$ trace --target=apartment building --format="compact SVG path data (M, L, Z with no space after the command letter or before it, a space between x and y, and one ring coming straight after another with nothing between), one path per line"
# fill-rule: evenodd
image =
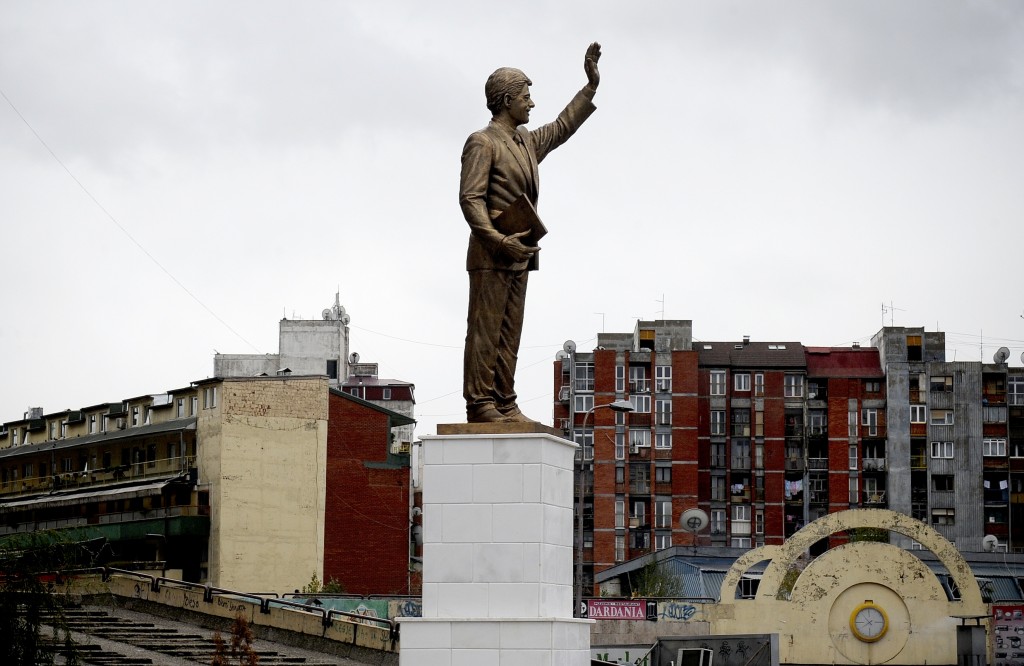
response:
M0 537L42 530L58 530L75 539L106 539L102 560L113 566L161 570L168 576L235 590L292 592L316 576L323 581L332 577L355 588L357 581L372 581L381 586L373 592L397 592L407 588L409 561L409 456L392 453L392 429L409 425L412 419L333 388L325 375L211 378L166 392L53 413L34 410L0 426ZM349 555L361 546L373 553L372 564Z
M572 351L554 364L555 424L581 445L577 482L581 497L583 579L590 590L593 574L616 564L675 544L743 548L781 542L812 520L828 513L859 507L890 508L929 522L964 550L983 550L986 535L996 536L999 547L1024 548L1024 370L1003 363L945 362L944 335L916 329L883 328L868 347L808 347L793 341L692 341L692 321L639 321L632 333L599 334L593 352ZM710 521L694 534L679 523L682 512L692 508L703 509ZM818 552L850 537L837 535L811 549ZM622 414L607 406L627 399L634 411Z

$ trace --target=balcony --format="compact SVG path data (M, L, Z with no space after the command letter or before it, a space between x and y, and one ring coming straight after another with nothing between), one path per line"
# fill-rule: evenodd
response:
M652 421L652 415L648 412L644 413L632 412L628 414L628 423L630 427L643 427L650 428Z
M825 490L816 490L809 493L810 503L816 505L827 505L829 501L828 492Z
M650 484L646 481L632 481L629 486L629 491L631 495L650 495Z
M886 458L864 458L862 462L862 469L866 472L881 472L886 471Z
M785 471L805 471L805 464L802 456L788 456L785 460Z
M629 381L629 394L650 393L651 383L649 379L636 379Z
M106 485L110 483L138 480L182 472L195 467L194 457L176 457L85 471L64 472L51 475L31 477L14 481L0 486L0 497L7 499L49 491L75 489Z
M799 438L804 436L805 427L801 424L786 424L784 433L785 437L792 437Z
M876 490L872 491L866 491L862 493L861 503L865 506L871 506L876 507L885 506L886 502L885 500L886 492L882 490Z
M824 471L828 471L828 458L808 458L808 470Z
M910 459L910 463L911 469L919 470L923 470L927 469L927 455L912 455Z

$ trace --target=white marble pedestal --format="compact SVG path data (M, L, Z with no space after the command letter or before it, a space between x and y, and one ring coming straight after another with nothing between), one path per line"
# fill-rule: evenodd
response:
M545 432L514 433L450 434L423 437L423 618L401 618L400 665L405 666L590 666L590 621L572 618L574 443Z

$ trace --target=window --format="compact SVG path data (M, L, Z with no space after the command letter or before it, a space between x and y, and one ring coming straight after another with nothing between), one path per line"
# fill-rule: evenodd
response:
M625 501L621 499L615 499L615 528L625 528Z
M633 407L635 413L651 413L651 396L648 394L631 394L629 400Z
M850 476L848 484L848 500L850 504L859 504L859 496L858 481L855 476Z
M656 483L671 483L671 476L672 468L668 465L660 465L655 467L655 479Z
M953 389L953 376L932 376L930 379L930 392L951 392Z
M751 388L751 378L750 373L734 373L734 391L750 392Z
M625 535L615 535L615 562L621 562L625 560Z
M382 400L392 400L392 389L389 387L384 387L382 390Z
M594 408L594 394L583 394L577 393L574 397L574 411L578 414L584 414Z
M67 437L68 421L64 420L60 422L59 430L60 428L60 438L63 439Z
M1019 458L1024 457L1024 441L1018 439L1011 441L1010 450L1010 456L1015 458Z
M656 433L655 438L655 448L664 450L672 448L672 435L669 431L668 433Z
M726 431L725 422L725 410L711 410L711 430L710 434L713 436L724 436Z
M732 426L731 433L733 437L750 437L750 409L733 409L731 414L732 422Z
M1024 405L1024 376L1009 376L1007 380L1008 401L1009 405Z
M203 388L203 409L211 409L217 407L217 386L212 387Z
M953 442L949 441L942 442L938 441L933 441L931 444L931 458L942 458L949 459L953 458Z
M754 469L764 469L764 443L756 443L754 447Z
M946 525L948 526L955 525L955 508L933 508L931 512L931 521L933 525Z
M669 393L672 391L672 367L665 365L657 365L655 368L656 392Z
M751 537L732 537L730 545L734 548L744 548L748 549L752 547Z
M862 425L866 427L868 436L877 436L878 432L878 410L874 408L864 408L861 415L862 421Z
M625 432L615 432L615 460L624 460L625 456Z
M616 484L621 484L625 483L625 468L621 466L616 466L615 471L615 480Z
M632 449L641 448L649 448L651 444L651 434L650 430L640 429L630 430L629 437L630 445Z
M988 423L1005 423L1007 420L1007 407L1002 405L996 406L983 406L983 422Z
M58 425L56 421L50 421L49 424L49 440L53 440L57 438L57 425Z
M910 422L922 424L927 422L927 409L926 405L912 405L910 407Z
M757 398L764 395L764 373L754 373L754 394Z
M658 533L655 537L655 550L661 550L669 548L672 546L671 533Z
M724 476L713 476L711 479L711 497L712 501L724 501L726 498L726 480Z
M950 492L954 491L954 475L948 475L932 474L932 487L934 491L943 492Z
M138 406L132 406L130 413L130 425L133 427L138 427L139 423L140 410Z
M650 393L650 383L647 372L648 370L647 366L629 366L629 393Z
M808 414L809 422L809 435L825 435L828 431L828 427L827 414L826 410L810 410Z
M906 339L907 345L907 360L912 362L917 361L921 361L923 357L922 336L918 335L908 335Z
M97 434L98 423L97 414L90 414L88 418L88 425L87 430L88 434Z
M588 429L587 433L577 432L579 431L574 432L574 442L580 447L580 451L582 451L583 459L589 461L594 459L594 435L593 431Z
M622 394L625 390L625 367L622 365L616 365L615 370L615 391Z
M176 417L181 418L185 416L185 405L184 398L178 398L176 401Z
M658 499L655 503L655 528L670 528L672 525L672 505L671 500L663 499Z
M714 468L720 468L725 467L726 464L725 443L711 443L711 466Z
M646 503L642 501L634 501L632 507L630 516L631 522L631 527L638 526L647 526L646 511Z
M12 446L19 446L19 430L15 428L11 432L11 436Z
M710 522L711 535L724 535L726 526L726 514L724 510L718 509L711 511Z
M655 405L656 425L672 425L672 400L656 400Z
M854 438L858 436L858 420L856 411L848 411L848 437Z
M1006 457L1006 440L1002 438L985 438L983 441L983 456L988 457Z
M879 393L881 390L881 385L880 381L873 380L865 381L864 386L865 393Z
M784 397L803 397L803 389L804 377L801 375L786 374L784 378Z
M594 364L591 362L577 362L575 365L575 391L594 392Z
M338 369L339 365L337 359L327 359L326 362L326 374L328 378L333 379L338 379Z
M724 396L726 393L726 372L723 370L712 370L710 373L710 387L709 394L712 396Z
M857 446L853 445L854 446L849 446L848 455L848 470L854 470L858 469L858 451Z
M954 414L953 410L943 409L931 409L930 425L952 425L954 422Z
M764 534L764 509L758 509L755 511L754 530L755 534L762 535Z

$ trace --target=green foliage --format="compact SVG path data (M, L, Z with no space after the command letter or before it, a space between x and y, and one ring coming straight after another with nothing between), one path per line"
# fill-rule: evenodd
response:
M316 594L320 593L329 594L345 594L344 586L332 576L327 583L322 583L315 572L314 572L309 583L301 589L301 593L306 594Z
M632 596L637 597L677 597L682 595L683 587L680 577L671 571L661 563L651 562L640 569L632 580Z
M0 542L0 635L5 639L0 642L0 662L6 666L32 666L53 664L57 650L63 653L67 664L78 664L77 655L64 618L64 610L72 601L67 583L56 572L90 564L91 555L83 546L53 532L35 533L14 535ZM52 634L41 633L45 624L52 627Z
M847 531L848 538L850 542L866 541L888 543L889 541L889 531L882 528L874 528L868 527L866 528L855 528Z

